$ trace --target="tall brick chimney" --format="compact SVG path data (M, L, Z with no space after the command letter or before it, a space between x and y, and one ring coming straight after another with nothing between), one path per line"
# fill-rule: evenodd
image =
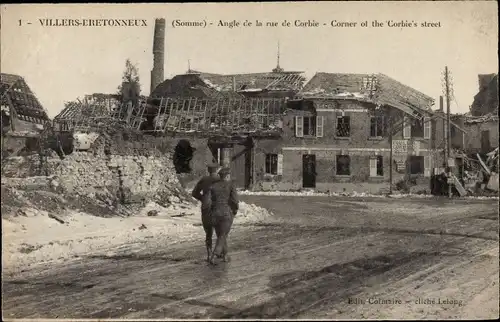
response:
M161 18L155 20L154 36L153 45L153 68L151 71L151 84L150 93L152 93L156 87L164 81L164 58L165 54L164 50L165 46L165 19Z

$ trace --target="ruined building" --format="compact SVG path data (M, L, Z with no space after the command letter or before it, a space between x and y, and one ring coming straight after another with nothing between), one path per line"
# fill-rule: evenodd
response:
M251 188L259 190L296 190L307 188L326 191L361 190L379 192L388 187L391 143L390 136L392 132L394 182L406 180L423 189L428 189L431 175L435 169L432 123L434 115L431 109L433 99L384 75L318 73L302 88L295 86L293 96L271 95L278 90L266 92L268 97L247 97L244 91L233 90L239 88L238 77L212 78L202 73L180 75L178 79L191 79L193 83L166 81L167 103L163 111L162 127L180 139L191 142L196 148L192 157L193 169L200 169L210 158L230 166L236 183L241 188ZM254 76L253 90L262 92L267 86L259 85L259 78ZM223 98L223 92L241 94L240 98ZM208 150L199 139L203 137L207 138ZM200 96L190 96L196 92Z
M427 187L432 168L430 108L433 104L433 99L384 75L317 73L298 94L295 99L288 102L288 111L283 118L283 133L280 140L272 141L259 141L258 146L260 165L258 170L259 186L266 190L295 190L305 188L311 188L322 191L334 191L341 192L345 190L380 192L388 188L390 164L391 131L394 163L393 170L394 182L405 179L423 187Z
M46 111L40 103L35 95L31 90L25 80L21 76L1 73L1 96L2 118L2 132L7 130L14 132L36 132L42 130L43 126L49 119Z
M22 76L1 73L1 103L2 135L2 155L3 157L16 155L24 150L27 144L33 146L48 122L50 121L46 111L40 103Z
M479 89L478 93L474 96L474 100L471 106L471 116L481 116L489 114L498 114L499 97L498 96L498 74L478 74L479 85Z
M454 115L451 116L452 120L456 126L451 126L451 142L453 148L462 151L467 155L479 153L483 155L498 147L499 138L498 129L499 124L498 111L499 100L498 95L498 74L488 74L486 75L479 75L479 91L474 97L473 103L471 107L470 113ZM464 131L456 131L457 128L462 128Z

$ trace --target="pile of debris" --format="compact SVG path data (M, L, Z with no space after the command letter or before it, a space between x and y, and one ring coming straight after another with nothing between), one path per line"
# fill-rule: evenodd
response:
M473 124L478 123L491 122L498 121L499 117L498 118L498 113L489 113L485 115L479 116L473 116L468 113L469 114L465 114L465 124Z
M498 148L486 154L487 158L485 162L478 153L475 155L477 159L468 158L464 158L466 170L464 171L463 186L468 193L474 195L486 195L498 193L499 181L499 176L498 172L499 167Z
M498 192L499 184L499 177L498 170L499 166L498 151L498 147L496 149L488 153L486 162L485 163L477 153L477 157L482 167L485 174L485 181L487 181L485 188L491 191Z

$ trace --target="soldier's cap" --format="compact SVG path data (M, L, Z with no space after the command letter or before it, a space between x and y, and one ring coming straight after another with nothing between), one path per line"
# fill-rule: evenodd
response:
M225 176L229 174L230 174L230 169L226 167L225 167L221 169L220 169L218 173L221 176Z

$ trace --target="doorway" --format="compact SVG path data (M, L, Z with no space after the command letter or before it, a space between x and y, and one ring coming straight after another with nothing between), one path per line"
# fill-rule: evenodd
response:
M252 146L240 144L229 145L217 143L212 143L208 145L212 155L212 162L216 163L220 166L229 166L231 170L231 179L237 188L248 189L251 179L251 154Z
M490 152L491 148L490 137L490 131L488 130L483 130L485 131L481 131L481 152L486 153Z
M316 186L316 156L313 154L304 154L302 158L303 168L303 188L315 188Z
M234 183L236 187L244 189L248 189L250 181L251 171L251 147L246 145L240 144L242 145L235 145L232 150L231 161L231 175Z

